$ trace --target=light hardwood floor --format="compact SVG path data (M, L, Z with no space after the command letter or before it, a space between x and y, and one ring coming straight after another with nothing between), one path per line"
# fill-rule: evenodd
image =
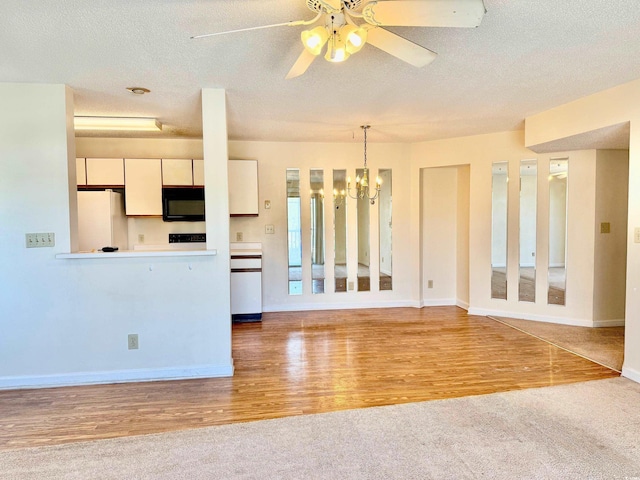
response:
M169 431L222 424L349 409L465 396L615 377L617 373L488 318L471 316L457 307L434 307L421 309L406 308L276 313L265 314L262 323L233 325L233 354L236 370L233 378L101 385L28 390L0 391L0 450Z

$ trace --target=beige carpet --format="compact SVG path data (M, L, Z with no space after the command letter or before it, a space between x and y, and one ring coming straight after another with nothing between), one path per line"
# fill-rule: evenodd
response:
M446 400L372 408L198 429L171 433L0 452L0 478L13 480L72 479L356 479L619 479L640 477L640 385L624 378L617 378L569 385Z
M593 328L562 325L550 323L491 316L491 318L511 326L578 354L598 363L618 371L622 370L624 351L624 327L609 327Z

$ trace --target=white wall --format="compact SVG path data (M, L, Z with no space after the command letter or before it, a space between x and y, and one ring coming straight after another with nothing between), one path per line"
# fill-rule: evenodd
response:
M469 221L469 297L470 313L491 314L588 326L593 325L593 223L595 203L595 151L560 152L556 154L538 155L522 146L524 132L504 132L495 134L467 137L414 144L412 148L412 199L420 190L420 169L424 168L470 164ZM538 245L537 264L538 270L536 303L520 302L518 298L518 272L519 189L518 182L509 182L508 263L508 301L490 298L491 259L492 163L497 160L509 162L509 170L518 172L521 159L537 158L539 166L538 185L538 222L537 241ZM546 268L548 260L548 191L549 159L556 156L570 156L572 181L581 187L568 192L573 196L569 202L569 257L566 306L547 305L547 283ZM420 205L412 202L411 223L420 225ZM412 243L421 245L420 231L412 231ZM424 279L421 271L414 272L415 282L422 287Z
M0 320L0 387L10 387L102 382L142 379L226 375L232 373L229 311L225 306L223 285L228 283L228 268L219 257L132 259L56 259L54 255L74 250L72 231L75 206L75 146L73 142L73 93L62 85L0 84L0 201L2 284L0 299L3 310ZM26 232L55 232L56 244L53 248L25 249ZM127 350L128 333L138 333L140 346L138 350Z
M325 192L333 192L332 170L347 169L347 175L355 180L355 170L362 167L362 143L357 142L329 144L315 143L229 141L230 158L258 159L260 216L256 218L232 218L230 222L230 239L235 240L235 232L243 232L244 242L263 242L263 307L265 311L297 310L325 308L348 308L407 305L417 305L420 297L412 298L411 273L415 267L409 241L409 170L406 166L409 159L409 146L394 144L368 143L368 163L372 173L383 167L392 170L393 186L393 291L379 291L379 267L378 202L369 209L370 235L370 258L371 292L334 293L333 251L334 247L333 222L335 210L330 199L325 200L326 276L326 294L312 294L309 287L311 277L309 243L310 227L309 208L302 208L303 268L304 289L302 295L292 296L287 295L287 262L285 176L286 168L299 168L301 177L301 200L303 205L309 205L309 169L324 169ZM349 280L355 282L358 257L356 223L357 216L356 201L347 198L347 248ZM275 234L264 234L267 223L275 226ZM264 209L264 200L271 200L270 210Z
M640 288L640 244L634 242L634 229L640 227L640 80L636 80L546 111L526 119L526 130L525 143L532 146L539 145L580 134L594 131L609 126L630 123L627 241L625 320L625 350L623 374L640 382L640 350L636 347L640 339L640 296L638 292Z
M627 246L628 185L629 177L629 150L597 150L597 156L595 230L594 301L594 320L601 324L623 324L625 312ZM601 233L600 226L602 222L610 223L610 233Z
M458 171L454 166L450 168L427 168L422 170L422 212L423 243L422 247L423 269L423 299L424 305L455 305L457 290L457 233L458 191L457 187ZM430 280L433 284L433 288L429 288Z

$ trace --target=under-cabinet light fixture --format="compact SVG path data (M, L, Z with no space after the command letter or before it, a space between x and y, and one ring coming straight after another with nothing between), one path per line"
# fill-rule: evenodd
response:
M162 131L162 124L156 118L126 117L103 117L81 116L74 116L75 130L100 130L123 131Z

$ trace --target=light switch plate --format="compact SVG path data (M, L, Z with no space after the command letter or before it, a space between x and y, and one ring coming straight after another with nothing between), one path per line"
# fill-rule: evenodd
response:
M269 209L271 208L271 204L270 200L265 200L264 203L264 207L265 209Z
M26 248L52 247L55 246L55 234L52 232L48 233L29 233L25 234Z
M636 227L634 230L634 242L636 243L640 243L640 227Z

